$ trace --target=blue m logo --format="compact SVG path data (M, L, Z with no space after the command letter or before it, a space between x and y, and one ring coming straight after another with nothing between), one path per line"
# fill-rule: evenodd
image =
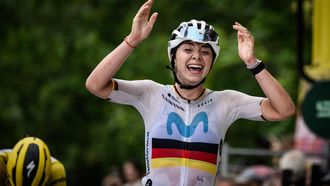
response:
M196 128L201 121L203 124L203 130L205 134L208 130L208 118L206 113L205 112L201 112L196 115L193 119L192 123L190 125L186 125L182 119L177 113L173 112L171 112L168 117L167 122L167 132L170 136L171 135L173 134L172 127L173 122L181 135L185 137L191 137L194 133Z

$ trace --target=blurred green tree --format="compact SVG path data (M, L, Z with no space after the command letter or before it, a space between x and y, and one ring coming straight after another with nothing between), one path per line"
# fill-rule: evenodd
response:
M63 162L67 170L68 185L97 185L111 165L120 166L123 161L132 157L144 162L144 130L142 118L132 107L111 104L88 93L84 85L89 73L102 58L123 40L125 36L129 33L132 19L143 1L121 0L81 0L63 1L14 0L8 1L0 0L0 93L0 122L1 148L10 148L24 135L35 135L46 141L53 156ZM138 47L118 74L117 78L134 79L148 78L166 84L174 82L170 72L164 67L168 64L167 53L167 42L173 29L181 22L192 19L203 19L215 26L220 33L221 55L207 81L207 86L215 90L234 89L254 95L263 95L252 75L247 71L237 55L236 33L232 30L232 24L237 21L248 27L254 35L256 42L256 54L268 65L270 70L296 100L297 74L295 67L295 22L294 1L267 1L261 0L249 1L211 0L199 1L195 0L167 1L155 1L153 10L159 12L159 17L149 38ZM226 141L234 146L247 147L254 147L256 136L272 133L278 135L292 132L294 120L285 121L269 125L256 124L252 122L240 120L229 129ZM242 142L242 133L248 134Z

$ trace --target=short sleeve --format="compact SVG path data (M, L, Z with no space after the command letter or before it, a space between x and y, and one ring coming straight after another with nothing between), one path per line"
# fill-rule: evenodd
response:
M108 97L109 101L116 103L128 105L132 105L133 106L139 110L139 112L144 112L146 111L146 107L148 107L150 100L150 99L161 85L157 83L150 80L136 80L132 81L116 79L113 79L114 83L114 87L113 90Z
M256 121L264 121L261 110L261 103L265 98L263 97L251 96L244 93L232 90L228 90L226 91L225 92L226 98L226 102L228 106L229 113L231 117L232 122L238 119L246 119Z

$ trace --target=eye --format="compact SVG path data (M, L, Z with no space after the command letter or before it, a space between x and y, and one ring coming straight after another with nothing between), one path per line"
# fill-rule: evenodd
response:
M190 48L184 48L184 51L187 52L192 52L192 49Z
M201 51L203 55L209 55L210 53L210 51L208 50L203 50Z

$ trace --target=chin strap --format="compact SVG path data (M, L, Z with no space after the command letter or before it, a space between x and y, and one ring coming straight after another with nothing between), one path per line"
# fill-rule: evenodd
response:
M182 84L178 79L175 72L175 71L176 70L171 67L167 65L166 68L172 71L174 78L175 82L179 84L180 86L180 88L190 90L195 88L204 83L206 79L206 77L200 82L198 84L194 85Z

